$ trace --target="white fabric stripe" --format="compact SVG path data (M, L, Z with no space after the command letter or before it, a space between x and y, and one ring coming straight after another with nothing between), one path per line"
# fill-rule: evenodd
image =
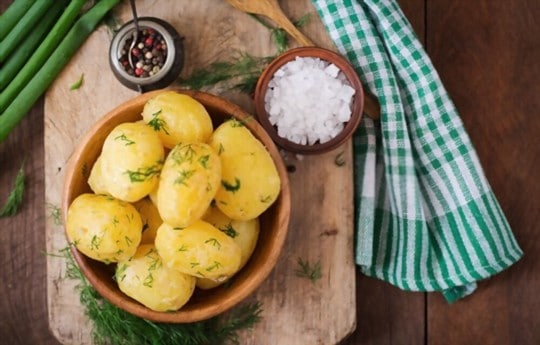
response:
M370 90L377 95L382 106L381 131L375 152L369 147L361 147L368 152L354 152L362 156L365 171L369 164L376 164L376 186L370 188L369 181L363 180L361 195L375 195L377 206L390 212L384 215L382 229L375 229L374 236L380 236L372 273L368 267L364 270L384 279L386 271L390 273L387 280L398 286L413 289L420 288L413 281L419 273L424 289L431 289L430 275L442 289L458 286L497 271L519 258L521 252L495 199L491 199L491 192L465 129L437 73L395 0L352 0L349 8L343 6L344 2L328 0L313 0L338 49L349 58ZM437 215L442 226L428 229L441 250L442 258L436 258L427 233L416 233L423 230L409 227L406 235L401 226L418 221L434 222ZM485 226L480 227L467 203L474 199L482 212L482 195L486 195L496 215L491 218L486 215ZM445 218L445 214L452 214L456 222L455 234L448 231L449 224ZM415 170L412 147L417 151L418 164L427 169ZM463 259L469 260L475 270L474 275L470 273ZM441 270L442 262L447 266L449 277L444 277ZM391 215L401 215L393 220L401 219L395 224L388 224ZM423 236L420 248L416 248L415 236ZM440 169L432 169L433 159L440 160ZM489 270L481 267L485 262L481 255L491 265ZM329 13L329 5L337 7L336 13ZM391 243L385 243L390 231L392 235ZM463 146L470 152L464 154L459 151ZM456 211L463 208L464 220ZM387 254L389 260L389 265L383 265ZM512 257L505 255L507 247ZM467 231L469 225L475 230Z

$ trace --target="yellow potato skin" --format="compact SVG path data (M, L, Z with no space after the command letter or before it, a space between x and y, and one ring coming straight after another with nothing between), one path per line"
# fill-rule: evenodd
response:
M279 196L281 182L277 169L270 155L262 143L241 123L237 120L229 120L220 125L214 132L209 141L209 145L218 153L222 164L222 185L215 195L216 204L222 212L232 219L241 220L254 219L264 212Z
M156 248L163 261L166 266L196 277L205 278L220 281L225 280L237 271L240 265L241 257L241 249L231 238L210 224L199 219L193 224L183 229L175 228L165 223L161 225L157 232L155 243Z
M236 244L241 248L241 260L239 270L241 270L250 258L255 249L257 242L260 228L259 219L257 218L245 221L237 220L233 220L224 214L214 205L211 205L203 217L203 220L211 224L232 238ZM224 283L205 278L197 278L197 287L203 289L208 289L216 287Z
M99 156L92 168L88 181L89 186L95 194L108 194L107 188L101 167L101 156Z
M115 278L121 291L139 302L149 308L156 311L174 311L179 309L186 304L194 292L195 284L195 278L165 266L153 244L143 244L137 250L134 256L128 260L117 263Z
M163 222L160 216L158 209L148 196L133 204L139 213L141 217L143 224L141 244L153 244L156 234L158 228Z
M165 147L172 148L176 145L183 142L206 142L210 136L213 130L211 118L203 105L192 97L172 91L167 91L157 95L149 100L145 105L142 113L144 121L156 130Z
M92 194L80 194L71 204L68 209L66 228L67 236L77 249L90 258L107 263L116 262L129 259L135 252L141 240L142 223L140 215L132 205L109 196Z
M163 221L175 227L185 227L200 219L210 204L219 187L221 176L221 162L218 156L207 144L201 143L178 144L169 154L162 169L157 194L157 206Z
M104 180L108 193L118 199L130 202L138 201L147 195L156 187L164 158L164 149L158 136L153 129L141 122L135 123L123 123L114 128L107 137L104 143L101 156L101 175Z

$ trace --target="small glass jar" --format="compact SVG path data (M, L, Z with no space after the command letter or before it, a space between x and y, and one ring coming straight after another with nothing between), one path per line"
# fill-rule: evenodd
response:
M164 88L171 84L179 75L184 63L184 52L182 39L173 26L166 22L160 19L152 17L140 17L138 21L140 33L137 41L143 44L138 52L144 56L157 47L146 44L145 39L150 39L142 34L144 31L157 33L164 42L163 47L159 47L161 52L167 52L161 56L162 60L153 64L152 60L154 56L150 57L150 62L143 66L145 57L138 67L132 68L130 64L126 62L127 54L131 54L129 47L134 35L136 29L133 21L128 22L121 27L115 35L112 40L109 52L109 63L114 74L121 83L127 87L136 91L143 92ZM137 60L132 60L135 65ZM133 73L128 73L130 69ZM135 48L139 49L136 44ZM145 53L143 49L147 50Z

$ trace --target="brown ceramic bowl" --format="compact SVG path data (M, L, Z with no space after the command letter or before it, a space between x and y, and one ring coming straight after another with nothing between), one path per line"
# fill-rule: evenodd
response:
M340 55L332 51L323 48L315 47L301 47L293 49L287 51L273 60L263 72L257 83L255 93L255 107L258 119L261 124L278 146L288 151L301 154L317 154L327 152L340 146L350 138L360 123L362 116L364 101L364 95L361 82L356 72L349 62ZM285 64L295 59L297 57L310 57L319 58L335 65L343 72L349 83L356 91L353 99L351 119L345 125L343 130L331 140L324 143L316 143L312 145L301 145L288 140L278 135L277 128L270 123L265 107L265 97L268 87L269 82L273 79L275 73Z
M260 218L260 233L256 249L249 261L231 280L227 285L204 291L197 289L190 301L179 310L174 312L156 312L144 306L121 292L113 279L114 265L106 265L88 258L72 246L72 252L76 261L87 279L103 297L120 308L139 317L158 322L177 323L185 323L198 321L210 318L227 310L236 305L253 292L267 277L275 265L286 237L290 213L290 192L286 169L276 147L269 136L256 121L244 121L245 125L266 147L275 163L282 182L280 195L275 202ZM66 224L67 211L70 204L78 195L91 191L87 183L88 173L99 155L105 138L114 127L121 123L142 120L141 111L146 101L160 91L155 91L141 95L122 104L107 114L92 127L74 151L67 168L63 193L62 208L64 224ZM241 108L221 98L207 93L191 91L177 91L190 95L204 105L211 116L215 127L226 119L233 117L242 120L250 117Z

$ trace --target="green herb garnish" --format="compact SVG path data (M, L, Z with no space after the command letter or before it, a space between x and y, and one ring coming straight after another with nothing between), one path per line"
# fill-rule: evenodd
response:
M143 282L143 286L145 286L151 288L154 280L152 273L149 273L146 277Z
M6 202L0 211L0 218L5 217L11 216L15 215L18 211L23 199L25 188L25 175L24 170L25 160L24 160L15 178L14 187L8 196Z
M125 142L125 146L127 146L135 144L136 142L128 138L125 134L118 135L120 136L115 137L115 140L120 140Z
M60 225L62 224L61 219L61 209L57 206L49 203L47 205L50 211L49 216L49 217L53 219L54 226L55 225Z
M80 75L79 79L70 86L70 90L76 90L80 88L83 84L84 80L84 73Z
M204 155L199 158L198 161L203 168L208 169L209 169L209 165L208 164L210 156L208 155Z
M169 133L167 129L167 124L165 120L159 117L160 113L161 115L162 110L158 110L158 111L152 114L152 119L146 124L154 129L154 131L158 131L162 130L168 135Z
M187 181L188 180L194 175L196 171L194 170L183 170L179 172L179 176L175 179L174 184L180 184L186 186L188 186Z
M233 238L235 238L238 234L238 233L234 228L232 225L233 224L228 224L227 226L223 228L219 228L219 230L220 230L230 237Z
M268 63L274 58L273 56L265 57L254 57L245 53L229 62L214 62L208 68L195 70L191 75L185 79L179 79L179 84L184 87L197 90L214 86L224 82L227 89L234 89L246 92L253 91L258 78Z
M196 154L196 152L193 148L191 144L186 144L186 145L178 147L178 145L171 153L171 158L174 161L175 165L180 165L184 163L185 162L193 163L193 160Z
M301 258L298 258L297 263L299 267L295 271L296 276L309 279L313 284L322 277L321 268L321 264L320 260L318 261L312 266L309 261L305 261Z
M219 262L218 261L214 261L214 264L210 266L206 269L206 271L211 272L224 266Z
M288 37L286 32L284 29L277 27L273 27L271 26L254 14L250 14L254 19L264 26L270 31L272 39L276 47L278 54L282 53L287 49L288 41ZM307 24L310 18L310 13L304 15L298 20L293 22L294 25L299 28Z
M161 169L161 164L157 164L149 167L139 168L139 169L135 171L128 170L124 173L128 175L131 182L143 182L147 180L149 180L155 176L159 176Z
M246 123L247 123L254 119L253 118L252 116L249 116L245 118L240 120L236 118L232 118L229 120L231 127L235 128L238 127L244 127Z
M200 345L234 343L239 344L239 330L252 328L261 318L262 309L260 303L256 302L242 305L225 314L203 321L185 324L155 323L135 316L122 310L105 300L87 281L71 255L70 248L66 247L60 251L60 256L66 259L66 277L78 281L77 289L80 293L80 300L87 316L92 322L92 334L93 342L98 345L123 345L127 344L136 345L158 344L163 345ZM115 277L122 279L122 269Z
M230 191L230 192L234 193L240 189L241 183L239 179L237 178L235 178L235 184L233 185L228 182L224 180L221 181L222 186L224 187L226 191Z
M209 239L204 242L205 244L208 243L212 244L212 246L217 247L219 249L221 248L221 244L218 240L214 238L211 238Z

